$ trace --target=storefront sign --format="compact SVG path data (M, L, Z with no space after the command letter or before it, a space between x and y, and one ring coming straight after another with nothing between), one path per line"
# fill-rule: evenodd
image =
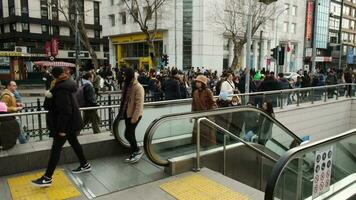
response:
M313 199L316 198L330 190L330 186L332 167L333 147L320 151L316 151L315 155L314 168L313 189L313 196L312 194Z
M312 1L308 1L307 6L306 24L306 31L305 36L308 41L312 40L313 23L313 10L314 10L313 6L314 6Z
M45 44L45 53L47 57L51 56L51 42L50 41L46 41Z
M12 52L0 51L0 57L18 57L22 55L20 52Z
M58 55L59 46L59 42L58 38L52 38L51 43L51 53L53 57L54 55L54 57Z

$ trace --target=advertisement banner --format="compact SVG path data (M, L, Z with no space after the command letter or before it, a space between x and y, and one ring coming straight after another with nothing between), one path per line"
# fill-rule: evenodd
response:
M305 37L307 41L311 41L312 39L313 23L313 19L314 3L312 1L308 1L307 6L306 24L306 30Z
M332 167L333 147L331 146L330 148L322 150L316 151L315 156L314 164L313 193L312 198L314 199L327 192L330 190L330 186Z
M46 41L45 44L45 55L48 57L52 56L51 55L51 42L50 41Z
M52 38L51 43L51 52L53 57L54 55L54 57L58 55L59 46L59 42L58 38Z

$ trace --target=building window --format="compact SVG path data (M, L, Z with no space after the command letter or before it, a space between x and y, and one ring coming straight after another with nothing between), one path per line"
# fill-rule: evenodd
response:
M22 32L29 32L29 23L22 23Z
M297 6L293 5L292 7L291 14L293 16L297 16Z
M51 7L52 13L52 20L56 20L57 22L58 18L58 0L52 0L51 3L52 3Z
M133 10L133 14L134 20L137 19L138 19L138 12L139 12L137 8Z
M288 27L289 23L288 22L284 22L283 25L283 31L287 33L289 32L289 28Z
M48 19L48 4L47 0L41 0L41 18L44 19Z
M122 24L125 25L126 23L126 13L125 12L121 12L120 15Z
M3 8L2 4L3 4L2 0L0 0L0 19L3 19ZM2 31L2 33L3 33L3 32Z
M9 16L15 16L16 14L15 8L15 4L14 0L8 0L8 6L9 12Z
M150 20L152 19L152 11L151 7L146 6L148 7L144 7L144 13L146 17L147 15L147 19Z
M286 3L285 5L284 3L284 9L289 15L290 11L290 4Z
M48 25L41 25L42 33L48 33Z
M16 32L17 28L16 27L16 23L12 23L11 25L10 23L10 32Z
M99 25L100 23L100 15L99 2L94 2L94 24Z
M186 70L191 68L192 66L192 36L193 8L193 0L183 0L183 69Z
M100 31L98 30L94 30L94 37L96 38L100 38Z
M109 15L110 23L113 28L115 25L115 16L116 15L113 14Z
M339 19L331 18L330 19L329 24L329 28L335 30L339 30Z
M114 5L114 0L111 0L111 5Z
M21 12L22 16L29 16L28 7L28 0L21 0Z
M291 26L291 33L295 34L296 32L296 27L297 27L296 23L292 23Z
M59 26L52 26L53 35L57 36L60 35L60 30Z

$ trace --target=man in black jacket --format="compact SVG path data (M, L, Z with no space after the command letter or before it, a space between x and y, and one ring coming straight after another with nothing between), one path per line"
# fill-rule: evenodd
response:
M95 90L92 83L94 78L92 73L91 72L87 72L83 77L82 81L83 87L83 91L85 104L84 107L96 107L97 105L96 95ZM87 110L83 112L84 124L84 126L91 122L94 134L100 133L99 122L100 124L100 119L97 113L97 110Z
M178 72L176 69L173 69L171 73L171 77L165 81L163 83L163 88L165 96L165 100L173 100L180 99L181 97L180 85L179 81Z
M51 150L50 157L47 169L44 175L38 179L32 181L32 184L38 187L49 187L52 183L52 176L59 161L62 148L66 141L68 140L80 162L80 166L76 169L72 170L72 173L79 173L91 171L91 166L87 161L83 153L82 148L77 139L77 133L81 130L83 123L78 105L73 95L77 90L77 84L64 72L63 68L56 67L52 69L52 74L55 79L55 85L51 90L52 98L45 98L45 108L48 110L47 121L50 134L53 138L53 142Z

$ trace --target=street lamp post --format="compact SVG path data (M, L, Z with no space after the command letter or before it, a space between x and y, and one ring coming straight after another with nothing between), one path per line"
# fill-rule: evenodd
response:
M79 80L79 68L80 62L79 58L80 50L80 44L79 29L78 25L79 21L78 16L79 18L78 7L78 0L75 4L75 38L76 56L75 55L76 61L76 78L78 82Z
M248 15L247 32L247 36L246 53L246 61L245 84L245 93L249 93L250 73L251 55L251 49L252 31L252 8L251 1L249 1L249 6L248 11L249 9Z

